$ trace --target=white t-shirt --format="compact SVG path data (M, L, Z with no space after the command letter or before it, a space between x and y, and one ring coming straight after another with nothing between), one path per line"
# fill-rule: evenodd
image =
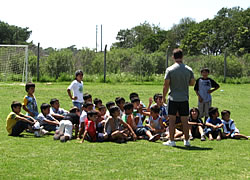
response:
M80 117L80 124L83 123L84 123L84 122L87 118L87 112L83 110Z
M40 125L48 124L47 123L43 121L45 120L55 121L55 118L54 118L49 114L46 115L46 118L41 112L37 117L38 122L39 120Z
M74 102L78 102L83 103L83 84L82 80L81 82L79 82L76 80L72 81L72 82L68 88L69 89L73 91L73 97L77 97L77 99L75 100L71 100Z

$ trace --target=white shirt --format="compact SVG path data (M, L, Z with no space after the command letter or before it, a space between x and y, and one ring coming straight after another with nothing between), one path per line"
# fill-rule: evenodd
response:
M82 80L81 82L79 82L76 80L72 81L72 82L68 88L69 89L73 91L73 97L77 97L77 99L75 100L71 100L74 102L78 102L83 103L83 84Z

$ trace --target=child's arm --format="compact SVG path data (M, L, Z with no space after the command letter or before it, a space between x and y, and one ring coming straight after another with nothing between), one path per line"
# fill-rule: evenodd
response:
M188 124L191 125L198 125L198 123L196 122L192 122L188 121Z
M218 129L223 127L223 123L221 123L221 124L216 126Z
M149 103L147 109L148 113L150 110L150 108L153 102L152 97L149 98Z
M83 143L87 133L87 131L85 129L82 140L81 139L81 143Z
M30 111L29 110L25 105L23 105L23 109L27 112L32 116L34 116L34 114Z
M216 127L216 126L210 123L206 122L206 124L205 125L209 127L211 127L215 129Z
M32 125L35 123L25 118L20 116L16 116L15 120L16 118L16 120L20 120L28 123Z
M50 115L57 119L63 119L64 117L65 116L58 114L54 113Z
M163 124L162 119L159 120L160 122L161 129L156 130L155 132L157 133L161 133L165 132L165 126Z
M56 121L47 120L49 119L44 119L43 121L49 124L54 125L59 125L59 121L55 120Z
M78 136L79 128L79 124L76 124L74 125L75 129L75 138L74 136L75 140Z
M35 123L37 122L37 120L30 116L25 115L22 114L18 116L21 116L27 119L29 118L30 119Z
M69 89L67 89L68 96L69 96L71 100L77 100L77 97L72 97L71 92L71 90Z
M199 103L200 102L204 101L203 100L203 99L200 95L198 91L195 91L197 96L198 96Z
M136 140L137 138L137 137L130 125L124 122L125 121L120 121L123 125L123 126L127 127L132 134L133 136L133 140Z
M81 139L82 134L83 135L85 128L85 123L83 122L81 122L80 127L79 136L77 136Z

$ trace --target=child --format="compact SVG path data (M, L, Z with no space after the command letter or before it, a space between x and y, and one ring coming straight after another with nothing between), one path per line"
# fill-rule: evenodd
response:
M212 104L212 100L211 93L217 90L220 86L212 79L208 77L209 73L209 69L208 68L203 68L201 71L201 75L203 76L197 79L195 84L194 89L198 97L198 108L200 112L200 116L199 117L201 118L205 116L205 122L209 115L209 108L210 108Z
M66 114L68 114L68 111L64 110L65 109L60 108L60 104L58 99L54 98L55 99L51 99L50 104L51 105L50 112L53 117L57 119L63 119Z
M41 112L38 116L37 118L41 125L42 126L43 126L45 130L50 131L56 131L59 127L58 128L59 124L59 121L55 119L55 118L50 115L50 105L46 103L43 103L40 108L41 108Z
M234 122L231 118L230 120L230 114L231 114L229 110L224 110L221 112L223 127L223 137L226 138L232 138L239 139L241 138L248 139L248 137L244 135L239 133L239 131L235 126Z
M134 131L138 138L143 137L141 136L146 136L150 139L147 139L151 142L154 142L159 139L159 136L157 135L152 136L151 129L149 127L145 126L143 126L142 118L141 118L140 114L142 114L142 106L141 104L138 110L138 116L134 117L133 114L133 109L134 107L132 103L125 103L124 107L125 113L123 115L122 120L131 126L131 127Z
M190 125L189 128L190 126L189 133L190 139L193 139L193 137L201 137L201 141L205 141L206 140L205 137L204 131L203 129L204 125L202 121L199 117L199 112L198 108L193 107L192 110L191 108L189 115L190 113L188 124Z
M98 133L96 130L96 122L98 118L98 112L94 110L90 110L92 111L88 111L87 115L87 119L85 119L85 129L81 143L83 143L85 139L86 139L91 142L103 142L104 140L104 138L103 133Z
M221 129L223 126L223 124L220 118L218 118L219 116L218 108L214 107L211 107L209 110L209 118L207 120L205 125L207 126L206 131L206 133L209 138L209 140L214 140L216 137L216 140L220 141L221 139Z
M110 108L114 106L115 106L115 102L111 101L110 101L106 103L106 107L108 111L106 111L106 113L104 117L104 120L108 120L106 119L110 118Z
M92 95L88 93L84 93L83 96L84 103L85 102L91 102L92 104Z
M126 135L125 131L121 130L121 126L128 128L128 129L133 136L133 140L136 140L136 135L130 126L131 125L129 125L120 119L119 114L120 116L120 111L119 107L115 106L112 106L110 109L110 113L111 117L109 117L105 123L104 130L104 135L105 139L110 139L108 140L114 141L120 143L125 142L128 138L127 133Z
M122 97L116 97L115 101L116 105L120 108L120 116L121 118L124 113L124 108L123 107L125 103L125 99Z
M132 99L134 98L136 98L140 99L138 93L134 92L132 92L131 94L130 92L129 98L132 103ZM145 104L144 105L142 101L140 101L140 105L141 103L144 109L146 107Z
M32 132L34 128L34 133L36 137L39 137L40 135L39 130L40 132L40 124L35 119L30 116L26 116L21 113L21 109L22 105L20 102L14 101L13 101L11 105L12 112L9 114L6 120L6 128L10 136L19 136L24 130L28 129ZM32 127L33 125L33 128Z
M25 87L25 89L28 94L25 97L24 95L23 105L23 109L28 113L25 115L33 117L35 119L36 119L39 113L38 112L37 104L36 99L34 95L35 89L35 84L33 83L27 83Z
M77 70L75 73L75 79L70 85L67 89L68 96L69 96L73 103L73 106L75 106L79 108L81 112L81 108L83 103L83 81L82 83L83 76L83 72L81 70ZM73 92L73 97L71 94L71 89Z
M59 126L59 130L57 130L54 136L54 140L59 140L59 138L61 142L65 142L71 139L72 139L72 132L74 127L75 129L75 134L74 138L76 138L78 133L79 125L80 110L76 107L73 107L68 114L66 114L64 118L60 121Z
M149 123L145 126L147 126L152 130L153 134L157 134L162 135L165 131L166 130L164 125L163 124L162 120L159 114L160 110L160 108L156 105L155 105L150 108L150 113L148 112L144 112L144 115L149 115ZM159 137L160 139L160 136Z
M80 118L80 128L79 126L80 130L79 133L79 137L80 139L83 133L84 133L85 127L84 128L85 121L87 118L87 112L93 110L93 104L90 102L85 102L82 107L82 112Z
M106 107L102 105L97 109L100 109L96 112L98 112L98 118L96 126L97 124L97 131L101 133L103 133L105 121Z
M94 101L94 105L96 110L99 110L99 107L102 106L102 100L98 98L95 98Z

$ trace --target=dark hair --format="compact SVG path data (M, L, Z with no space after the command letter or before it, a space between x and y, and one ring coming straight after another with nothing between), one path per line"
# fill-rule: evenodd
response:
M109 110L111 116L113 116L113 115L115 112L120 110L118 106L112 106Z
M100 103L102 104L102 100L98 98L96 98L94 99L94 103L96 106L99 102Z
M75 80L78 75L83 75L83 71L81 70L77 70L75 73Z
M89 111L87 112L87 116L88 118L94 116L94 115L98 115L98 112L94 110Z
M125 110L129 110L133 109L133 104L128 102L127 101L124 105L124 110L127 111Z
M83 98L85 102L87 99L92 98L92 95L88 93L84 93L86 94L83 94Z
M29 88L34 87L35 87L35 84L30 82L28 83L26 83L25 88L26 92L28 92Z
M156 103L157 98L161 97L162 99L163 95L160 93L156 93L153 98Z
M112 101L110 101L106 103L106 106L108 110L109 110L111 106L114 106L116 104Z
M198 114L197 118L198 116L199 118L200 113L199 109L195 107L194 107L192 108L191 108L189 112L190 118L192 118L191 113L191 112L196 111Z
M103 105L102 105L99 107L99 111L102 109L107 108Z
M58 101L59 103L59 100L55 98L53 98L52 100L51 98L50 104L51 106L56 102Z
M160 112L160 107L156 106L158 105L153 105L150 109L152 112L157 113L159 114Z
M178 48L173 50L173 55L174 59L182 59L183 58L183 54L182 49Z
M40 107L42 113L43 111L44 110L51 107L50 105L46 103L42 103L42 104Z
M11 108L13 112L13 108L20 107L22 107L22 104L21 103L17 101L13 101L11 105Z
M84 102L86 103L83 103L82 107L86 108L90 106L93 106L93 103L89 102Z
M73 107L68 111L71 113L76 113L78 111L79 112L80 111L78 107L75 106Z
M228 110L223 110L221 113L221 115L222 117L228 113L230 116L231 112Z
M218 108L216 107L210 107L209 110L209 115L211 119L212 115L214 115L217 111L218 113Z
M131 99L131 103L140 102L140 99L137 97L135 97Z
M210 72L208 68L202 68L200 72L202 73L203 72L211 73Z
M125 103L125 99L122 97L116 97L115 101L116 105L120 104L123 100Z
M140 98L139 97L138 93L134 92L133 92L131 93L130 93L129 97L131 101L132 99L132 98L136 97Z

